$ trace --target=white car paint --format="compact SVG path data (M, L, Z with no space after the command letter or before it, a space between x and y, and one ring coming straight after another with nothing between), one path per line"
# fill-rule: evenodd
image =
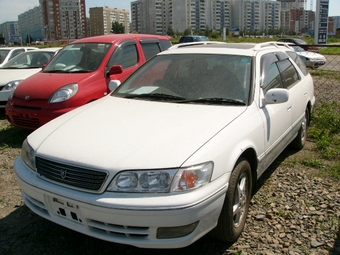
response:
M4 108L9 97L13 91L12 89L8 90L4 87L9 83L15 81L21 82L23 80L34 74L39 72L43 68L31 68L9 69L4 69L0 68L0 108ZM39 49L33 49L29 51L31 52L40 51L44 51L53 52L57 53L63 47L57 47L53 48Z
M11 59L19 54L23 52L26 52L30 50L35 50L39 48L33 47L1 47L0 50L0 55L4 58L0 58L0 68L5 64ZM2 52L4 53L1 53Z
M221 55L234 55L236 50L244 56L254 57L254 69L250 103L242 105L204 104L151 101L117 97L115 92L134 79L134 75L122 84L113 94L74 110L51 121L28 136L23 147L22 155L16 159L14 166L26 205L37 214L51 221L85 234L104 240L147 248L175 248L188 246L216 227L236 164L240 158L246 157L252 164L254 177L258 178L289 143L296 137L304 119L306 107L312 108L314 103L313 82L310 74L303 74L293 62L300 80L288 89L276 88L264 93L263 87L265 80L260 69L261 57L277 51L282 53L290 49L273 44L225 46L212 43L204 46L175 47L158 55L162 56L191 53L195 55L205 53ZM117 174L142 170L156 172L192 168L207 162L214 167L209 182L196 189L181 191L157 192L117 192L110 188L115 185L111 182ZM94 192L60 182L65 179L68 171L78 171L87 171L108 174L99 189ZM47 160L53 165L57 165L56 179L52 179L38 173L36 164L41 164L41 159ZM157 238L160 230L176 228L184 228L194 226L190 233L174 238Z

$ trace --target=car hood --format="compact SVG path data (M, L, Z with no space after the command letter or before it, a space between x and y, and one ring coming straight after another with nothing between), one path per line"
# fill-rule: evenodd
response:
M298 55L311 59L325 60L325 57L323 55L316 53L312 52L308 52L307 51L303 52L297 52Z
M40 68L33 68L31 69L0 69L0 85L4 85L11 81L18 80L23 80L36 73L40 71L42 69Z
M29 144L37 151L37 155L54 160L85 167L99 168L113 172L124 169L151 169L168 167L168 168L181 166L185 161L210 139L247 109L245 106L223 106L165 103L119 98L108 96L95 102L76 109L53 120L32 133L28 138Z
M67 85L74 83L78 83L84 79L88 77L93 75L93 73L46 73L40 72L36 74L31 76L25 80L16 88L15 93L15 97L20 98L25 98L28 94L31 99L39 99L48 100L55 91L60 88Z

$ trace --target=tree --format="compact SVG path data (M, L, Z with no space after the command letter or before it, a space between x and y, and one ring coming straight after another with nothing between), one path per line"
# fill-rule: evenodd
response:
M172 36L174 36L175 33L174 32L172 28L172 27L169 26L168 28L167 35Z
M186 30L185 28L184 35L191 35L191 30L192 29L188 28Z
M121 34L125 33L125 28L123 24L116 21L114 22L112 22L112 30L111 32L115 34Z

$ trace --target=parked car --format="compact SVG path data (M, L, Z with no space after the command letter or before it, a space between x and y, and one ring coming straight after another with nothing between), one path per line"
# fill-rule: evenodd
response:
M14 168L26 205L37 214L51 221L84 234L108 241L148 248L175 248L187 246L208 233L223 241L233 242L238 239L244 227L251 198L251 193L258 179L281 152L289 145L301 149L306 141L307 130L315 98L312 78L302 61L291 48L271 43L253 44L231 43L209 44L202 45L177 45L160 53L146 63L121 84L118 80L111 81L112 94L74 110L55 119L30 134L24 142L21 155L15 161Z
M0 68L10 60L21 53L31 50L37 49L39 48L33 47L1 47L0 50Z
M47 64L50 59L61 49L61 46L56 48L50 48L35 50L31 50L20 54L2 66L0 70L0 108L4 108L10 95L18 85L21 82L28 77L40 71L41 71L42 67Z
M305 45L309 44L305 41L301 39L297 38L281 38L277 41L280 42L284 42L293 43L299 45Z
M326 61L326 58L322 55L318 53L304 50L303 48L297 45L293 44L289 44L289 46L293 48L295 51L302 59L305 63L307 67L309 67L316 68L320 66L325 65Z
M210 40L208 37L204 36L200 36L196 35L191 36L187 35L189 36L184 36L180 38L179 43L197 42L207 41L211 41Z
M51 120L63 114L80 106L96 100L106 95L110 92L108 85L111 79L123 81L144 62L159 52L168 48L171 46L170 37L166 36L135 34L113 34L104 36L90 37L77 40L63 48L60 52L46 67L43 71L36 74L23 81L10 98L6 107L6 117L10 123L19 127L33 130L41 126Z

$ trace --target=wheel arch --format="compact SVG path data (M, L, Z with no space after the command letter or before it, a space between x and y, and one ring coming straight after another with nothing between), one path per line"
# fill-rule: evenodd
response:
M251 185L253 189L257 180L257 169L258 163L256 151L252 148L248 148L240 155L238 160L242 158L246 159L249 163L251 168L252 178L252 180Z

